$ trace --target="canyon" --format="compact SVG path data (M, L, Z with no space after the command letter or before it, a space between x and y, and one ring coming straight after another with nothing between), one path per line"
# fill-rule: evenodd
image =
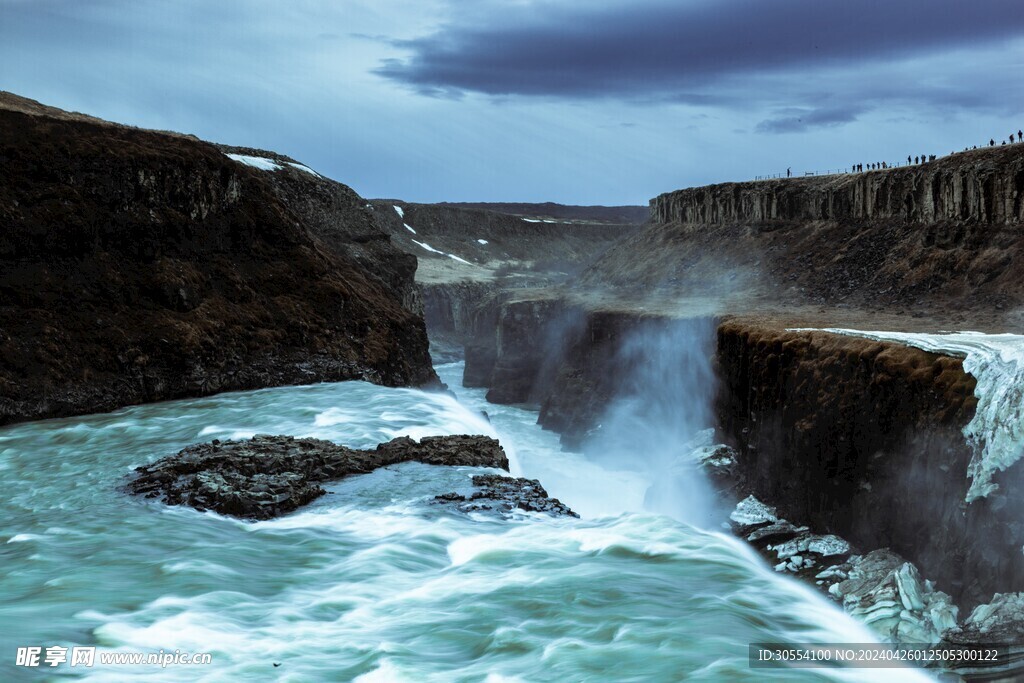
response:
M364 197L286 155L109 123L2 93L0 109L0 424L109 411L137 404L266 387L357 380L393 387L443 388L432 364L464 359L463 387L486 389L487 402L528 407L565 448L630 466L664 466L666 480L707 478L729 511L717 518L777 567L816 585L870 624L882 605L881 635L971 643L1024 637L1024 527L1017 493L1024 484L1017 427L1022 402L1012 386L994 407L976 357L943 339L944 331L1019 332L1024 322L1024 144L970 151L918 165L864 173L716 185L661 194L644 207L576 207L547 204L424 204ZM348 469L295 476L286 468L253 485L248 459L221 472L222 442L192 446L144 471L136 492L250 519L266 519L297 509L324 493L319 481L419 457L414 441L401 441L367 467L352 465L353 449L283 436L227 442L246 457L256 450L274 467L303 450L342 455ZM477 475L480 491L436 495L435 502L463 512L527 510L571 518L575 514L534 480ZM465 455L436 462L510 468L498 443L448 440ZM985 460L988 444L972 430L980 415L1000 429L1012 422L999 459ZM710 434L699 463L686 461L699 435ZM214 474L186 471L192 456L207 458ZM990 364L1017 362L993 352Z
M615 242L572 279L497 293L469 280L446 285L422 284L428 330L464 342L465 385L488 387L488 401L533 406L543 427L558 432L566 449L593 448L639 361L628 349L643 338L651 355L663 353L650 340L670 340L679 351L665 363L693 363L692 351L673 340L695 339L710 360L715 438L732 450L727 474L714 473L722 493L734 503L752 494L801 527L780 537L798 539L810 532L841 537L857 554L883 548L897 556L871 555L880 568L907 563L959 608L963 622L946 637L979 632L972 624L999 605L1000 636L1014 640L1024 633L1024 620L1005 596L1024 591L1024 541L1017 498L1024 474L1018 455L1001 464L986 495L974 496L980 448L964 434L979 407L977 378L965 369L965 355L954 347L941 351L942 331L969 329L990 332L1018 331L1024 321L1024 234L1021 230L1024 189L1024 145L959 153L914 167L832 176L727 184L669 192L651 200L649 223ZM928 340L924 346L856 330L882 330ZM820 566L805 577L825 589L833 580L816 580ZM773 545L752 543L775 563ZM1008 421L1018 406L1006 403Z

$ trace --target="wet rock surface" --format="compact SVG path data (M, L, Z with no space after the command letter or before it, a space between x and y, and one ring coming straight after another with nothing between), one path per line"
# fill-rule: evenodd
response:
M290 512L326 493L320 484L402 462L413 461L435 465L508 468L507 457L497 440L482 436L424 437L418 442L404 436L382 444L371 450L355 450L323 440L285 436L257 436L248 440L212 442L190 446L176 454L138 468L125 488L131 494L160 499L169 505L185 505L201 511L210 510L223 514L253 520L270 519ZM536 500L523 492L523 501Z
M886 639L896 642L939 643L945 632L957 626L958 608L947 594L935 589L933 582L924 580L916 567L889 549L879 549L862 556L851 556L843 569L847 578L830 586L829 593L841 601L847 612L861 620Z
M454 492L437 496L433 503L453 506L461 512L488 513L507 518L518 512L538 512L556 516L580 517L574 511L557 499L550 497L538 480L507 477L499 475L477 475L472 477L472 484L476 490L471 493L460 493Z
M886 642L908 644L925 644L940 647L1002 647L999 658L993 661L968 663L928 662L926 666L945 670L952 680L973 681L1017 681L1024 675L1024 649L1017 644L1024 641L1024 593L995 594L990 601L975 608L966 619L960 620L961 611L949 594L937 589L933 581L925 579L915 565L887 547L860 554L844 539L832 534L815 534L809 529L780 518L775 508L749 496L737 504L730 516L731 531L752 545L777 571L790 573L816 586L841 605L846 612L868 626Z

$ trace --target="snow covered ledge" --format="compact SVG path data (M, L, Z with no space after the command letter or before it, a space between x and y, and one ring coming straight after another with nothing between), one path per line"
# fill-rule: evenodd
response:
M305 165L294 162L279 162L269 158L231 153L225 155L239 163L261 170L271 172L279 171L285 168L286 165L298 170L305 172L317 177L321 177L320 175Z

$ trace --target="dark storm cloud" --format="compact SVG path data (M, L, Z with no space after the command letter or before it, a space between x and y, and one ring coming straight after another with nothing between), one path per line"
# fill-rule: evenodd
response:
M847 107L811 109L791 108L777 112L774 117L761 121L755 128L756 132L767 133L782 133L799 132L815 127L822 127L835 126L854 121L864 111L864 107Z
M713 104L722 95L712 88L724 79L770 73L798 73L822 67L848 67L864 62L899 59L952 48L982 46L1024 34L1020 0L868 0L856 3L819 0L695 0L685 3L646 0L601 6L544 2L520 4L515 10L497 9L489 13L477 12L471 20L452 23L433 35L396 44L412 52L406 59L385 61L376 73L420 89L459 90L498 95L534 95L579 98L611 97ZM844 114L840 110L809 115L823 124L838 120ZM780 130L792 125L781 121L766 121L763 126ZM950 94L951 98L970 99L972 95Z

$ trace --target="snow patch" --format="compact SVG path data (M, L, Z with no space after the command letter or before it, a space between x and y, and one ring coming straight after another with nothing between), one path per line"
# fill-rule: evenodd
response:
M412 240L414 243L428 251L434 253L445 255L445 252L440 251L436 249L425 243L420 242L416 240Z
M404 210L400 207L396 205L393 205L393 207L396 212L399 216L400 218L404 218Z
M261 157L237 154L227 154L228 157L237 162L265 171L277 171L283 167L273 160Z
M479 244L483 245L487 245L488 243L488 241L484 239L478 239L476 240Z
M535 219L522 218L523 221L533 223L540 223L543 221Z
M473 264L457 256L436 249L425 243L420 242L416 240L411 240L416 244L430 252L439 254L468 265L473 265Z
M416 230L412 228L412 227L405 223L403 223L404 227L411 232L411 233L416 234Z
M930 352L962 357L964 370L975 377L978 403L974 417L962 430L973 452L967 475L973 480L965 498L968 503L987 496L999 487L992 480L993 474L1008 468L1024 456L1024 335L965 332L936 334L849 330L832 328L823 331L877 340L901 343Z
M294 162L287 162L289 166L301 171L308 173L318 178L322 177L322 176L305 165Z

